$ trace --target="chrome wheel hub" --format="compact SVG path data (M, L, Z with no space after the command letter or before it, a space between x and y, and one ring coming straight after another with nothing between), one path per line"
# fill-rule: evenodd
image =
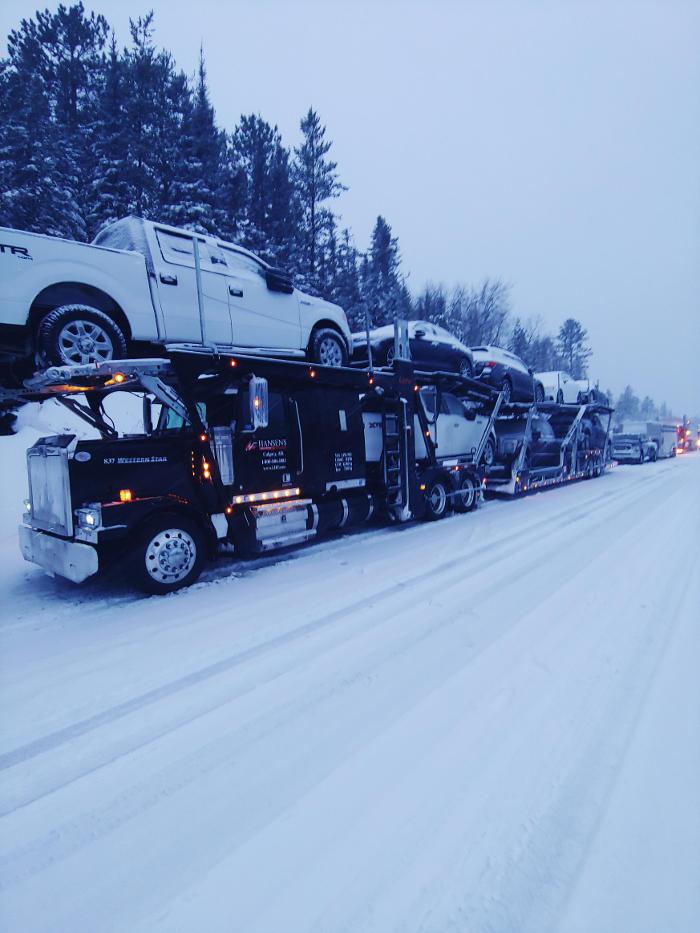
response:
M430 499L431 508L434 514L439 514L444 510L446 503L446 492L444 488L441 484L437 484L431 488Z
M474 486L471 480L465 480L461 488L461 493L463 504L465 508L470 508L473 504L475 492Z
M197 552L196 545L192 537L182 529L172 528L160 532L151 539L145 553L145 562L148 573L155 580L161 583L169 583L176 582L184 578L193 568L196 560Z
M318 352L319 356L319 362L323 365L335 367L342 367L343 360L343 356L341 348L336 340L328 336L321 341Z
M98 324L88 320L76 320L68 323L63 326L58 336L58 346L62 359L69 364L97 363L112 359L114 350L112 341L108 333Z

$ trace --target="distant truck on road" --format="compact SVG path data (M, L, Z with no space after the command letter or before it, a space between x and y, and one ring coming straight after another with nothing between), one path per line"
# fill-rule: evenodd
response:
M345 313L339 306L297 290L290 276L274 268L247 250L222 240L131 216L106 226L90 244L0 227L0 353L5 378L29 375L37 366L99 363L128 356L153 355L150 345L195 344L237 349L268 356L305 357L323 365L345 366L352 350L352 339Z
M674 457L676 453L676 438L677 434L675 426L659 422L645 421L625 421L613 434L613 456L615 460L622 462L637 462L654 461L660 458Z

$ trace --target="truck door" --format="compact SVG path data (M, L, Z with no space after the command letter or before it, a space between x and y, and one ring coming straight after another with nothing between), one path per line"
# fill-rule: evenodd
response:
M153 251L158 292L164 316L167 342L202 342L199 312L192 236L155 227L158 249ZM206 341L228 346L232 344L232 331L224 263L219 250L200 236L199 241L202 293Z
M265 274L265 266L250 255L221 244L221 251L226 263L228 298L233 330L233 342L235 346L288 349L301 349L301 328L299 299L296 289L291 293L269 289Z

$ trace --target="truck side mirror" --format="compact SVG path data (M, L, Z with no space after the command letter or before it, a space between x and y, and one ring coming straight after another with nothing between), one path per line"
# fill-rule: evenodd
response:
M251 375L249 385L249 393L250 417L249 422L254 430L267 427L269 420L268 387L267 379Z

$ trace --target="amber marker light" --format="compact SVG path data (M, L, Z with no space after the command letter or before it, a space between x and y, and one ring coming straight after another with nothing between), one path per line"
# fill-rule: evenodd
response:
M207 435L205 434L200 434L200 438L199 438L201 442L206 442L207 440Z
M123 373L119 372L114 375L114 381L119 384L124 382L126 377Z
M119 494L120 502L127 503L132 501L132 491L129 489L120 489Z
M313 369L312 368L309 372L310 379L311 378L315 378L316 376L316 371Z
M237 362L235 359L231 359L230 361L230 365L231 367L235 367L237 366Z

